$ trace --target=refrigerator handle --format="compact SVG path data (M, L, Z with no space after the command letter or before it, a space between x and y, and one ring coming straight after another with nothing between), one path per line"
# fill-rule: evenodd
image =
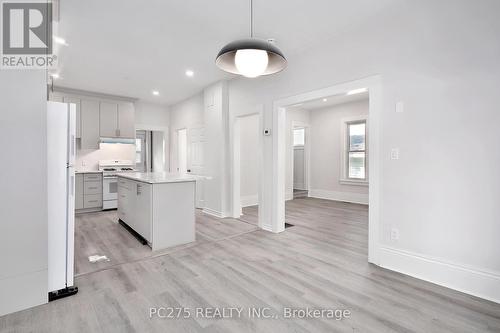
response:
M70 194L72 196L74 196L75 184L74 175L71 176L70 185L71 183Z
M73 133L71 136L71 155L73 159L75 156L75 147L76 141L75 136Z

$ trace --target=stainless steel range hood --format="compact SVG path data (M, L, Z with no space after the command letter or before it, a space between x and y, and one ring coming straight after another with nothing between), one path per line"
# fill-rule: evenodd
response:
M115 144L135 144L135 139L131 138L115 138L105 137L101 137L100 139L100 143Z

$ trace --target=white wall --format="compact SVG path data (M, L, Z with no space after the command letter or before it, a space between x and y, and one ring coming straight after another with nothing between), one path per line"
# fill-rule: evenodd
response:
M147 129L155 129L158 127L168 127L170 122L170 115L169 108L165 106L138 101L134 103L135 111L135 121L136 125L141 125L152 127Z
M205 146L205 166L206 174L211 177L204 182L204 194L205 204L204 211L215 216L224 217L231 215L230 208L230 182L231 178L230 171L229 131L228 99L226 82L220 82L204 89L204 115L205 137L206 141Z
M241 203L242 207L257 205L258 203L259 175L259 147L260 133L259 128L260 116L257 114L250 116L239 118L240 130L240 175L241 183L240 187Z
M242 78L229 82L229 103L230 116L251 105L264 104L264 127L272 128L273 121L272 103L277 99L377 74L382 76L383 111L380 116L381 128L381 171L380 210L382 253L379 262L384 266L500 302L500 260L496 254L500 252L500 209L498 203L500 185L500 150L491 148L500 140L498 102L498 88L500 84L500 21L497 14L500 10L500 1L483 0L480 5L471 1L447 0L439 1L423 0L419 1L395 1L390 9L349 32L309 47L300 54L288 53L289 67L280 74L251 80ZM272 212L272 166L273 142L272 136L264 138L264 195L261 212L263 220L269 220ZM398 228L400 236L399 241L390 241L390 228ZM400 148L400 160L390 160L390 151L394 147ZM402 264L411 260L423 264L417 271ZM395 113L395 103L405 101L405 113Z
M188 136L189 134L189 129L204 127L204 110L203 93L199 93L177 104L170 106L170 160L170 170L175 171L177 168L177 130L184 128L188 128Z
M46 71L12 70L2 70L0 74L0 140L2 144L2 161L0 165L0 174L2 189L0 196L0 316L5 314L41 304L46 303L48 295L47 256L48 249L47 238L48 227L47 220L47 190L46 103Z
M310 111L310 120L311 128L310 132L311 148L311 160L310 164L311 172L310 187L311 191L310 196L362 203L368 203L368 186L346 185L340 183L341 177L341 155L343 150L342 131L342 119L345 118L363 115L368 115L369 103L367 100L342 104L331 107L318 109L314 109Z

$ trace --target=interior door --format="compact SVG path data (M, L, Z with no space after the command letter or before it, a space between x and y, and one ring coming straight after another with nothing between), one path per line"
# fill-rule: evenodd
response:
M190 129L189 134L189 139L188 152L189 150L187 165L190 174L200 176L205 174L204 156L205 142L206 142L205 135L205 128L202 127ZM204 178L198 177L196 181L196 208L204 208Z
M293 188L295 189L306 190L305 179L305 153L304 146L300 147L294 147L294 154L293 159L294 157L293 180Z
M187 129L183 128L185 129L179 129L177 132L177 172L182 173L186 173L188 168L187 167L187 149L188 151L187 142Z
M189 134L189 153L187 163L187 168L191 174L196 175L204 175L204 158L205 136L205 130L202 126L201 128L196 128L190 129Z
M306 144L306 129L301 127L293 129L293 189L305 190L307 189L306 166L307 157Z

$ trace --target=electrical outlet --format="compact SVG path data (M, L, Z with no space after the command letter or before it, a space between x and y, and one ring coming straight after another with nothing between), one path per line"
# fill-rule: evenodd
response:
M399 239L399 230L396 228L392 228L391 231L390 235L390 239L393 241L398 241Z
M84 160L82 160L81 164L82 166L86 166L86 161Z
M404 103L402 102L397 102L395 106L395 112L398 113L403 113L404 111Z
M391 151L391 159L394 160L398 160L399 158L399 148L392 148Z

